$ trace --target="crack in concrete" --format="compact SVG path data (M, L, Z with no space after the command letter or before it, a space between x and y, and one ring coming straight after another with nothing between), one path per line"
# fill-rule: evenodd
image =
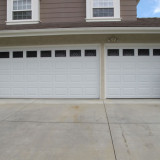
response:
M122 136L127 150L127 152L130 156L131 154L128 143L127 144L127 140L124 134L124 132L122 126L120 124L120 127L122 132Z

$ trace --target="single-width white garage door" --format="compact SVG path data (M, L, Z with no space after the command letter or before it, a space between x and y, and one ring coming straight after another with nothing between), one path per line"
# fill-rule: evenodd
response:
M54 47L52 48L39 48L21 49L3 50L0 51L0 98L99 98L99 73L100 75L99 66L99 53L97 48L91 47Z
M154 47L156 48L150 48L143 47L139 48L107 48L106 51L107 56L106 57L106 92L107 98L160 98L160 48Z

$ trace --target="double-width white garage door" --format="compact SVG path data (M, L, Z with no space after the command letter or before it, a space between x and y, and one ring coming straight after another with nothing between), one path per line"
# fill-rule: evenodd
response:
M99 50L95 47L84 47L64 47L42 48L38 48L20 49L18 48L10 50L2 50L1 48L0 55L0 98L99 98L99 80L100 76L99 65Z
M144 47L134 48L135 47L121 48L123 47L115 48L108 47L106 50L106 55L107 53L106 60L106 97L109 98L160 98L160 47L147 47L149 48Z

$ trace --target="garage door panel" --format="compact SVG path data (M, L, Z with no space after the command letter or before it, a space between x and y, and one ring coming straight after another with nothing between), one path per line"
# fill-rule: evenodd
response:
M30 88L28 87L37 88L35 89L39 88L39 83L35 82L27 82L27 85L25 82L26 87L27 87Z
M154 55L150 53L154 49L150 49L150 52L149 56L141 56L135 55L131 57L127 56L123 56L123 52L120 56L106 56L106 92L107 98L160 98L160 90L156 88L160 88L160 56L152 56ZM134 49L135 54L138 49ZM106 51L108 51L107 48Z
M56 95L64 96L68 95L68 89L66 88L56 88L55 91Z
M136 69L130 69L132 70L127 69L129 70L126 69L121 72L123 75L136 75L137 74ZM118 74L113 72L112 72L112 74Z
M122 81L125 82L136 82L136 75L123 75L122 77Z
M83 89L81 88L71 88L70 91L70 95L83 95Z
M3 75L8 75L12 74L11 70L2 70L1 68L0 73Z
M109 96L119 96L121 95L121 89L120 88L116 88L112 87L114 88L111 87L109 88L107 94L108 92ZM109 97L109 98L110 98L111 97Z
M142 95L140 96L146 95L147 96L152 95L151 92L152 94L151 89L152 88L148 88L144 87L146 88L138 88L137 90L137 94Z
M97 88L89 88L89 87L85 89L85 91L86 95L90 96L91 95L96 96L97 94Z
M5 85L9 84L8 85L10 88L25 88L26 84L25 82L11 82L11 83L6 83ZM1 88L1 85L0 85L0 88ZM1 83L0 83L1 84Z
M75 69L80 69L80 71L83 67L83 62L75 61L77 62L72 62L69 64L69 68L74 70Z
M45 87L43 88L41 88L39 92L39 95L42 96L52 96L53 95L53 91L52 88L47 87L49 88Z
M146 82L150 83L159 82L160 78L160 76L154 75L137 75L137 78L138 82Z
M11 75L1 75L0 80L0 82L10 82L11 80Z
M82 82L83 78L83 76L81 75L72 75L70 76L71 82Z
M0 90L0 96L4 98L6 98L4 97L10 95L11 97L11 88L5 87L1 87Z
M67 80L67 75L60 74L62 75L56 75L55 78L56 82L64 82L64 84Z
M23 87L19 88L15 87L17 88L12 88L12 95L19 96L17 97L21 96L24 96L25 95L24 90L24 88Z
M135 97L136 93L136 88L133 88L129 87L131 88L126 88L122 89L122 95L128 96L129 95L134 95Z
M111 63L109 62L106 67L106 68L116 70L120 70L121 68L121 64L119 62L119 64L116 62ZM110 70L109 69L109 71L110 71Z
M35 82L36 83L39 79L39 75L31 74L32 75L27 75L25 76L28 83L29 82Z
M40 78L40 81L43 82L48 82L48 83L53 81L53 76L51 75L41 75L36 77Z
M39 92L38 93L38 88L36 87L31 87L29 84L29 86L26 90L26 95L28 95L37 96Z
M154 88L152 89L153 91L153 95L158 96L160 95L160 85L158 88Z
M89 74L91 75L87 75L83 78L86 78L84 80L88 82L92 82L90 83L98 81L98 79L97 75L93 74Z
M62 62L64 61L60 62L55 62L55 68L61 70L66 70L68 67L67 62Z
M51 82L39 82L39 87L41 87L41 86L45 88L52 88L53 87L53 83Z
M107 78L108 82L121 82L121 75L108 75Z
M95 62L87 62L85 63L84 64L85 68L88 69L96 69L96 67Z
M4 61L0 60L0 70L10 70L11 68L11 62L10 61L2 60Z
M136 66L137 65L133 62L128 62L124 64L122 64L122 69L125 70L135 70Z

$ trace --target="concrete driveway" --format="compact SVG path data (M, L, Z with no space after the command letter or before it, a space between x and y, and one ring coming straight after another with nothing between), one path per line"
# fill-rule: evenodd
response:
M104 100L106 101L98 100L54 100L32 99L9 100L1 99L0 102L0 160L152 160L160 160L160 100Z

